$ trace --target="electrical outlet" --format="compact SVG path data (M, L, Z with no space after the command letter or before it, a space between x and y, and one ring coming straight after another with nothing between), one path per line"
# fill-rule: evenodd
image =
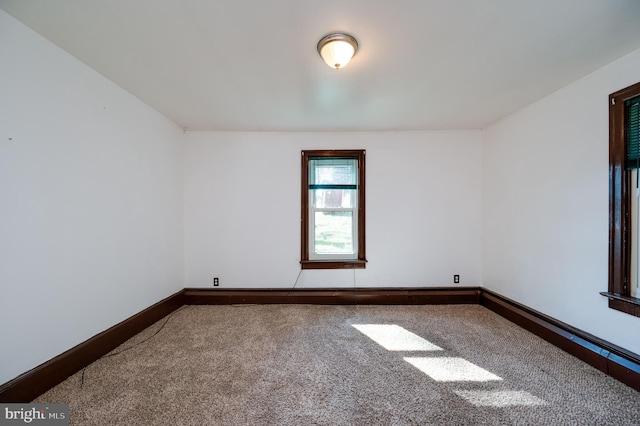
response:
M454 275L454 283L456 284L460 283L460 276L458 275Z
M215 286L219 286L219 278L215 277L214 279L213 277L213 285Z

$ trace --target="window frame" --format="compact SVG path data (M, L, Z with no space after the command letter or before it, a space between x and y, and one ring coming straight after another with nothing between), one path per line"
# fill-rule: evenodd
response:
M608 298L609 308L640 317L640 299L631 296L631 261L632 233L630 221L631 207L631 171L626 169L625 165L626 145L626 116L625 101L640 96L640 82L609 95L609 262L608 291L599 293Z
M367 262L365 244L366 240L365 231L365 187L365 162L366 150L301 150L301 258L300 263L302 269L364 269ZM357 160L358 170L357 195L357 242L357 252L355 258L335 256L327 256L331 258L316 259L310 258L311 229L309 189L309 160L317 158L323 159L334 158L351 158Z

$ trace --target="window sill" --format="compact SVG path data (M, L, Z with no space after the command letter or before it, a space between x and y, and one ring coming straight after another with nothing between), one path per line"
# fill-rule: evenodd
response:
M632 297L619 295L619 294L608 292L601 292L600 294L608 298L609 302L609 308L616 310L638 317L640 317L640 299Z
M365 269L367 261L365 260L355 259L353 260L304 260L300 262L302 269Z

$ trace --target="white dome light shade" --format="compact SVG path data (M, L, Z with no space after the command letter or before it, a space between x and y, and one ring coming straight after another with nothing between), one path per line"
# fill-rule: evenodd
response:
M358 44L355 38L347 34L341 33L332 33L322 38L317 45L317 49L320 55L329 66L336 69L340 69L347 65L356 52L357 52Z
M346 42L337 40L328 43L323 46L320 52L320 54L324 60L328 65L337 69L341 68L348 64L355 52L355 50L352 45Z

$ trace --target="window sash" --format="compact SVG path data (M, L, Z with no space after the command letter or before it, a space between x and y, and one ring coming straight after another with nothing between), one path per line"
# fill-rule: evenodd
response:
M358 195L358 158L309 158L309 178L308 183L309 193L309 234L308 239L310 260L349 259L356 259L358 254L358 207L357 203ZM319 235L317 235L316 213L339 213L342 212L351 212L350 242L351 250L346 252L327 253L320 250L317 243ZM320 190L346 190L355 192L351 196L351 207L316 207L316 192Z
M309 208L309 233L308 237L309 247L309 260L337 259L357 259L358 253L358 220L357 191L352 208L325 207L323 208L315 207L315 203L310 203ZM345 212L351 212L351 244L352 250L348 252L326 253L319 253L316 247L316 213L335 213ZM315 190L309 190L309 200L315 200Z

